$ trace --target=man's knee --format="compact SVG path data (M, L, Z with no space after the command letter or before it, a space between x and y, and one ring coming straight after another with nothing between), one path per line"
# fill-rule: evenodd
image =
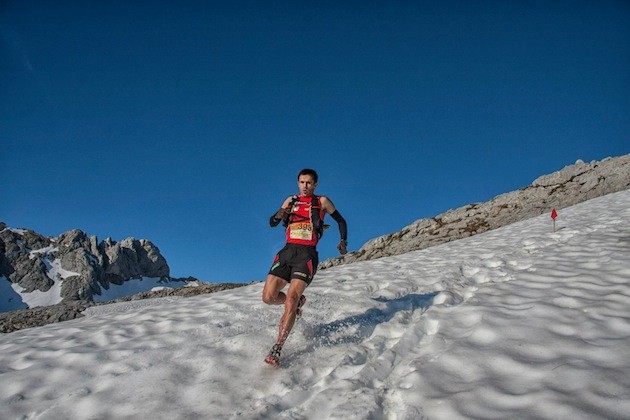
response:
M281 291L285 286L287 282L280 278L272 275L268 275L263 289L262 296L262 301L267 304L277 304L282 303L282 298L279 296L283 293Z
M276 302L278 295L277 293L275 294L272 292L263 291L262 300L265 304L273 304Z

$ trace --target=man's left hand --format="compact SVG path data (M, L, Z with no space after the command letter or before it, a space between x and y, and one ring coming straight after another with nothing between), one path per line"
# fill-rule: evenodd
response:
M345 240L341 240L337 247L337 248L342 255L345 255L347 252L347 241Z

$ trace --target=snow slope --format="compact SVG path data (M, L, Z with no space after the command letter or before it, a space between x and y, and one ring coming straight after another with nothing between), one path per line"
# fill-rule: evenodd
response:
M276 370L261 362L275 338L282 307L265 306L260 300L262 284L186 299L169 298L92 307L85 318L0 336L0 418L62 418L85 419L118 418L206 418L375 419L534 418L575 419L630 418L630 192L625 190L560 211L555 234L548 214L481 235L403 255L321 270L307 292L308 302L283 352L283 367Z
M0 275L0 312L4 312L28 308L28 304L24 303L19 293L14 290L13 285L6 277Z

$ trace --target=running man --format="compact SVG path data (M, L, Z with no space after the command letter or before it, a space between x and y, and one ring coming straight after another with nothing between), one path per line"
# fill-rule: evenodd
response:
M275 257L264 286L262 298L264 303L274 305L284 305L284 312L280 321L278 339L265 360L270 365L279 366L280 353L297 317L301 316L302 308L307 300L303 293L312 280L316 272L318 263L318 254L316 247L325 227L323 223L326 214L330 214L338 224L341 240L337 248L342 255L347 253L347 224L332 202L327 196L318 196L314 194L318 179L316 171L312 169L303 169L298 176L298 185L299 195L291 196L286 199L279 210L270 219L270 226L275 228L281 221L286 228L286 245ZM282 291L289 284L286 293Z

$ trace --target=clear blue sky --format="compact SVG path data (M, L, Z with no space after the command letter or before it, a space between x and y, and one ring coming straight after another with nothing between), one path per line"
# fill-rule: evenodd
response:
M356 250L369 239L398 230L418 219L526 186L535 178L581 159L588 161L630 153L630 3L626 1L324 1L320 2L104 1L0 1L0 221L53 236L77 227L102 240L109 236L118 241L130 236L153 240L168 260L173 277L194 276L207 281L262 281L284 238L281 228L269 229L268 220L287 196L296 192L296 174L304 167L313 167L321 174L317 193L330 196L348 222L350 248ZM338 233L334 224L319 246L320 260L337 255Z

